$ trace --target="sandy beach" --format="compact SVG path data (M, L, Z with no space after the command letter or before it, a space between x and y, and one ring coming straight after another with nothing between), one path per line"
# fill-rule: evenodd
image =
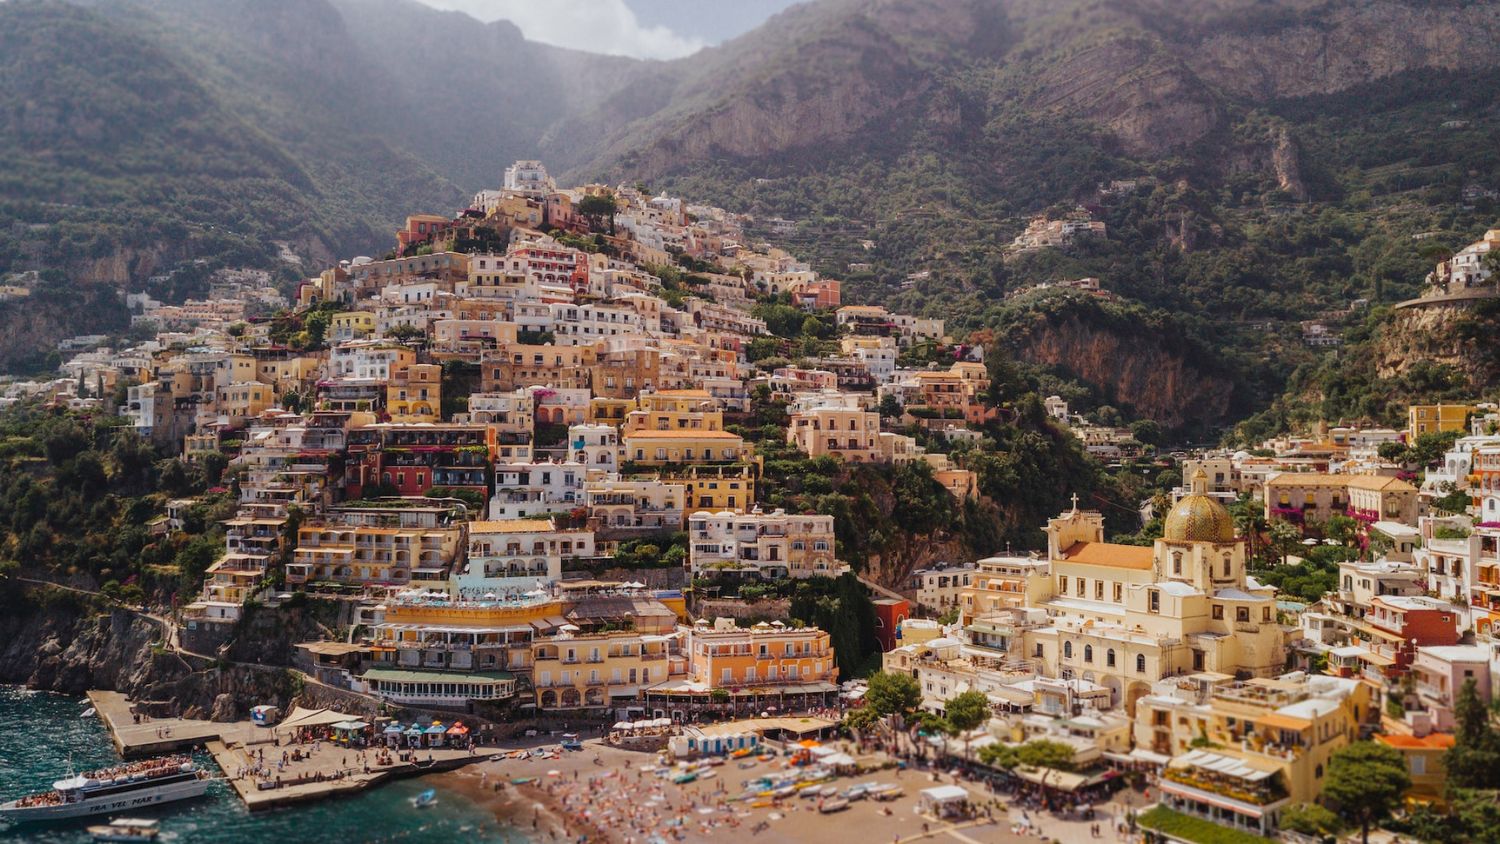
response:
M888 769L836 781L840 788L864 782L897 783L906 791L902 798L888 802L856 801L843 811L822 815L815 799L788 798L768 807L741 800L747 780L786 768L780 758L742 769L735 760L713 769L714 776L681 786L641 769L656 766L656 755L619 750L591 740L582 751L563 752L555 758L491 760L435 778L434 782L459 791L495 811L497 818L523 829L536 828L543 839L605 841L621 844L648 844L653 841L701 841L778 843L829 840L859 841L868 844L904 841L1014 842L1037 841L1010 834L1005 807L977 786L967 785L977 804L991 809L995 819L946 824L918 813L918 792L935 784L929 774ZM532 780L517 786L512 780Z

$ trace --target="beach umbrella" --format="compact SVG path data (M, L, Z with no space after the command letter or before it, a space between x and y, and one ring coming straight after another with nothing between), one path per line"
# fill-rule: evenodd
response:
M619 730L627 730L632 729L632 723L627 721L615 722L612 729Z

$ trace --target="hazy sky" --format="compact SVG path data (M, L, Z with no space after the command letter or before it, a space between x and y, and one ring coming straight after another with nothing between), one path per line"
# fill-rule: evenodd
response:
M678 58L746 32L774 14L800 0L420 0L431 6L462 11L485 22L503 18L516 24L528 39L548 44L608 54L660 59Z

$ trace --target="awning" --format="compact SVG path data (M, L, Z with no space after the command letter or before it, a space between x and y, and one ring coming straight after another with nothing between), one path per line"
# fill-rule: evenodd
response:
M349 715L326 709L309 709L301 707L296 707L291 714L276 727L277 733L292 732L304 728L320 726L328 726L349 720Z
M1272 712L1254 719L1258 723L1278 728L1299 731L1312 726L1312 721L1305 719Z
M1088 781L1088 777L1078 774L1045 767L1018 767L1013 770L1017 776L1026 781L1067 792L1072 792L1083 785Z

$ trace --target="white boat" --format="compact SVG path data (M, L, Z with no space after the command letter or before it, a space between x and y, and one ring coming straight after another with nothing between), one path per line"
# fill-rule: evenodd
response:
M417 809L432 807L437 801L436 793L434 789L427 789L411 799L413 804Z
M210 779L187 755L142 761L84 773L54 782L52 791L30 795L0 804L0 818L16 821L42 821L121 812L200 796L206 792Z
M95 842L155 842L160 835L159 821L152 819L118 818L105 825L89 826L87 830Z
M92 706L82 712L80 715L80 719L86 719L95 715L96 711Z

